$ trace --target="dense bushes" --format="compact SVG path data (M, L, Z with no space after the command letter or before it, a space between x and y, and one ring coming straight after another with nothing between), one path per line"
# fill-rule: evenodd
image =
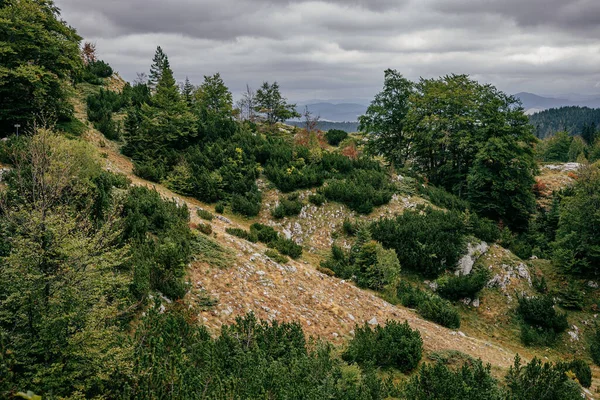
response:
M101 60L97 60L90 62L84 67L82 77L83 81L92 84L97 85L101 85L103 82L102 78L107 78L113 75L113 70L111 66L107 63Z
M465 363L456 370L441 363L436 363L432 365L423 365L415 376L410 379L403 392L404 398L414 400L504 400L503 392L498 383L491 375L491 365L484 366L480 359L471 364Z
M438 286L437 293L441 296L450 300L459 300L465 298L474 299L490 279L490 271L484 268L477 268L468 275L453 275L445 276L437 280Z
M568 377L563 366L559 364L546 363L542 363L538 358L534 358L529 364L522 366L520 357L517 355L513 365L507 374L505 379L510 395L509 399L528 400L537 400L541 399L554 400L572 400L581 399L581 391L578 385Z
M430 208L423 212L417 211L406 211L394 219L382 219L372 224L370 228L374 239L382 243L385 247L394 249L403 268L420 273L429 277L435 277L447 269L454 269L457 262L463 254L466 248L466 241L464 235L465 229L464 220L459 212L447 212L434 210Z
M412 330L407 322L387 321L385 326L377 325L372 329L367 322L362 326L355 326L355 334L343 355L343 359L349 362L355 362L361 365L372 364L381 367L392 367L406 373L416 368L422 356L423 341L418 330Z
M251 314L243 318L238 317L234 324L224 326L220 335L213 340L205 328L189 322L191 317L184 311L175 307L162 314L155 310L149 312L136 332L133 375L120 392L121 397L140 399L169 398L232 398L249 399L270 397L275 398L306 399L340 398L349 399L383 399L398 392L393 386L380 380L374 373L357 371L357 380L344 379L341 362L332 355L331 347L324 343L317 343L312 350L307 345L300 324L294 323L260 322Z
M600 328L596 325L595 330L595 331L590 344L590 355L593 361L596 365L600 366Z
M592 381L592 374L590 366L583 360L579 359L574 360L569 362L559 363L558 366L562 367L566 373L570 372L574 374L578 381L582 386L586 388L590 388Z
M279 204L273 209L271 213L274 218L279 219L286 217L299 215L304 205L298 198L298 194L290 195L286 197L279 200Z
M183 297L186 291L183 279L185 268L191 258L191 233L188 226L189 213L186 207L178 207L176 203L163 200L157 192L143 187L136 187L131 189L124 203L122 213L124 224L122 240L132 242L132 256L130 262L134 275L132 286L133 293L139 298L145 297L152 290L158 290L168 297L176 299Z
M334 146L338 146L342 141L348 137L348 133L342 130L336 129L331 129L325 134L325 138L330 145Z
M109 139L114 140L119 138L117 126L112 117L113 113L119 111L122 107L126 106L126 99L122 94L108 90L100 89L99 93L89 95L87 99L87 111L88 119L94 123L94 127L102 133Z
M563 332L568 328L568 324L566 314L557 312L554 307L554 300L549 296L541 296L539 297L519 297L519 304L517 311L523 321L521 329L521 339L525 345L548 345L553 343L559 334Z
M405 282L401 282L397 290L397 297L403 306L417 309L417 312L424 318L437 323L443 326L453 329L458 329L460 326L460 316L457 310L447 301L434 294L430 294Z
M288 239L282 236L271 227L258 223L254 223L249 232L239 228L227 228L226 232L232 235L254 242L260 241L268 246L277 250L282 254L295 259L299 258L302 254L302 246L295 243L292 239Z
M389 182L389 178L385 172L374 170L356 170L343 180L336 179L329 181L323 189L323 194L327 199L345 204L352 210L362 214L368 214L376 207L389 203L394 192L394 188Z
M321 263L321 269L333 271L338 278L346 279L354 279L358 286L380 291L389 288L394 288L398 281L401 267L394 250L386 250L379 243L372 241L368 230L364 228L359 231L358 236L349 253L339 247L333 244L331 253L329 257Z

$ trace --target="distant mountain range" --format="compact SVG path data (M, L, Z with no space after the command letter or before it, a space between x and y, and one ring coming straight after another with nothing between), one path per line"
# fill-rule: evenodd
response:
M514 95L519 98L523 104L527 114L532 114L536 112L546 110L552 108L556 108L568 106L576 106L594 108L600 108L600 96L589 96L575 95L563 96L563 98L546 97L526 92L521 92Z
M366 112L369 102L368 100L355 100L343 102L320 100L312 100L304 102L298 103L297 108L298 112L303 113L306 106L314 116L320 116L320 120L326 122L356 122L360 116ZM522 101L527 114L531 114L552 108L557 108L567 106L577 106L593 108L600 108L600 95L594 96L579 95L575 94L558 97L548 97L526 92L521 92L514 95Z

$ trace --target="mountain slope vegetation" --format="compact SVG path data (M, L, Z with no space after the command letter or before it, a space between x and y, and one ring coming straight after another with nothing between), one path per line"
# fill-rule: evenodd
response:
M599 343L594 321L600 295L595 278L598 266L598 165L588 165L565 173L568 183L550 194L537 178L536 141L517 100L462 74L411 82L394 70L385 71L385 85L360 121L364 134L321 133L309 122L303 130L280 123L297 115L275 82L267 82L238 109L220 74L206 76L202 84L177 86L166 50L157 47L148 82L124 83L87 43L79 50L80 38L65 24L51 1L9 0L0 3L2 49L12 55L0 61L3 70L35 68L52 86L70 88L52 92L53 104L43 104L48 92L11 74L2 74L2 91L31 84L31 102L3 107L6 122L20 116L25 134L12 136L9 122L3 127L0 154L3 170L0 203L0 393L4 398L145 398L470 399L574 399L592 395ZM64 56L64 72L53 72L46 59L20 51L28 38L7 34L25 31L29 25L41 33L40 40L61 38L36 45ZM47 108L63 104L61 113Z

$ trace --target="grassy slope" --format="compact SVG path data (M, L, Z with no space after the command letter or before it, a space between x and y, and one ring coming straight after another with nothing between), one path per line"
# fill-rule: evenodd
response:
M406 320L421 332L429 359L471 357L480 358L491 364L499 377L512 362L515 354L519 353L526 359L536 356L553 360L568 359L575 355L586 358L585 340L571 343L566 335L555 349L524 348L519 341L518 325L513 310L516 305L514 293L504 293L498 289L485 289L482 295L480 308L459 305L463 321L461 331L457 333L422 319L413 311L387 303L372 292L359 289L350 283L316 272L318 263L326 253L331 243L331 233L337 231L346 217L356 216L344 206L328 203L320 208L308 207L302 216L273 221L269 212L280 194L274 189L267 189L263 209L258 218L248 219L226 214L231 224L215 218L211 223L216 241L234 252L236 259L230 268L222 269L204 262L193 262L189 270L189 278L194 288L188 297L192 305L205 291L220 302L208 311L199 311L199 317L211 330L218 330L222 324L234 322L235 317L253 311L261 318L300 322L308 335L323 338L342 345L351 335L355 324L376 319L380 324L389 319ZM272 225L280 231L299 225L301 229L292 236L303 241L306 251L301 260L280 265L263 255L267 248L226 234L225 229L229 227L249 228L250 224L258 221ZM106 168L129 176L133 184L154 188L166 198L173 198L191 208L191 225L203 222L194 212L197 207L213 211L213 206L174 193L163 186L146 181L133 175L131 161L119 153L119 144L107 140L88 123L89 129L83 138L96 146L106 159ZM398 196L387 206L381 207L362 219L371 219L400 212L408 206L427 201L407 194ZM522 261L506 250L496 246L480 261L494 268L506 263L516 265ZM569 323L576 324L582 331L582 338L590 334L594 317L589 312L570 313ZM558 285L563 279L547 261L539 260L531 264L544 272L551 285ZM84 85L75 103L77 117L86 122L84 95L94 89ZM510 289L532 291L522 281ZM600 370L594 368L594 388L599 384ZM424 286L423 282L414 276L404 278ZM595 302L599 295L597 291L593 294Z

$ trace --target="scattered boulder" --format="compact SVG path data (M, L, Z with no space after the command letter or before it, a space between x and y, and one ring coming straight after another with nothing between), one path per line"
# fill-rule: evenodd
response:
M460 259L457 266L456 275L469 275L471 272L476 261L489 250L489 246L486 242L482 242L478 244L469 243L467 247L467 254Z

